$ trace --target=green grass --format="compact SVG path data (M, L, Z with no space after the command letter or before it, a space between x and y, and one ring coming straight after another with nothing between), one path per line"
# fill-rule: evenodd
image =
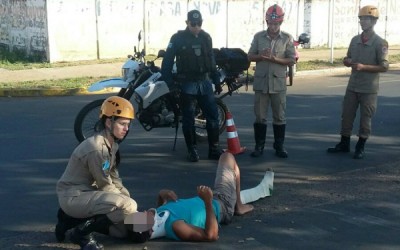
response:
M127 58L121 58L97 60L93 60L70 62L60 62L54 63L38 62L38 58L26 58L18 54L10 54L0 53L0 68L3 68L9 70L21 70L26 69L49 68L85 65L104 63L110 63L121 62L121 65ZM19 88L62 88L66 89L79 88L85 88L98 81L103 80L110 77L83 77L79 78L74 78L58 80L52 80L30 81L14 83L0 83L0 88L15 88L16 85ZM297 71L302 71L323 69L339 67L343 67L342 58L335 58L332 64L328 61L319 60L303 61L299 61L297 64ZM395 53L389 56L389 61L391 64L396 63L400 63L400 53ZM148 60L152 60L156 57L153 55L149 55L145 57ZM253 74L252 69L250 69L248 73ZM5 51L0 48L0 52L4 52Z
M116 59L112 59L90 60L81 61L65 62L57 62L55 63L39 62L19 61L15 62L11 62L7 60L4 60L0 61L0 68L3 68L9 70L23 70L28 69L51 68L63 67L72 66L86 65L97 64L101 64L114 63L121 62L121 66L126 59L124 58L114 58Z
M83 77L81 78L75 78L65 79L51 80L31 81L27 81L15 83L0 83L0 88L5 89L21 88L40 89L54 88L55 89L60 88L64 89L85 88L89 86L95 82L109 78L107 77Z
M297 63L296 70L299 71L314 70L332 68L339 67L343 67L342 58L336 58L338 59L334 59L333 63L331 63L327 61L320 60L302 61Z

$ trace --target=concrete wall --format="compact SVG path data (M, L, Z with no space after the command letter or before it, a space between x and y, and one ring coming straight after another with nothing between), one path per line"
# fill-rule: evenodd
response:
M37 1L33 0L18 1L14 0L0 0L0 44L1 46L10 50L16 49L25 51L29 54L34 55L32 54L38 55L44 58L47 58L48 48L47 22L45 1L41 0Z
M400 44L400 2L393 0L280 0L276 1L264 0L166 0L70 0L66 1L56 0L0 0L0 45L13 49L25 50L29 54L40 54L50 62L123 57L133 53L134 47L145 48L148 54L156 54L159 49L165 49L172 34L185 27L186 12L192 9L198 9L202 12L204 21L203 28L213 36L214 47L239 47L247 51L255 33L266 28L264 18L265 10L275 2L285 9L285 21L281 28L296 37L303 32L311 33L311 47L326 46L347 47L351 37L360 32L357 15L359 7L370 3L378 6L381 16L375 28L377 32L388 40L391 45ZM139 45L137 35L142 30L142 39Z

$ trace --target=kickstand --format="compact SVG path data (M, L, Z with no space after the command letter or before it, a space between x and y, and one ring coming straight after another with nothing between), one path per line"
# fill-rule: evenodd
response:
M175 129L176 127L175 132L175 136L173 148L172 150L175 151L177 139L178 130L179 128L179 122L178 121L176 125Z
M248 91L249 76L248 70L247 68L246 79L246 83L245 90Z

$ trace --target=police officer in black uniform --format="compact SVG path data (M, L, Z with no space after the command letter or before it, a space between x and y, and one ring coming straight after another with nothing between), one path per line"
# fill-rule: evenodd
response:
M219 146L218 110L213 92L212 81L215 85L215 91L219 94L222 90L212 48L212 39L209 34L202 30L201 26L203 21L201 13L197 10L191 10L187 15L186 22L187 26L185 30L180 30L172 36L169 43L163 60L161 69L164 79L170 87L174 87L174 82L172 72L174 61L176 58L177 75L176 79L181 89L183 119L182 124L182 128L188 150L188 160L196 163L200 159L196 147L196 139L194 123L195 114L196 100L206 117L207 122L206 126L208 135L209 149L208 158L218 160L222 152Z

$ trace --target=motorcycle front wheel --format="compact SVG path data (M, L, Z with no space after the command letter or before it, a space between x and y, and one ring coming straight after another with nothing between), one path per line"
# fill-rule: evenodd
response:
M99 118L100 110L101 106L105 99L100 99L93 101L83 107L78 114L75 119L74 126L74 132L77 139L80 142L93 135L97 130L100 122Z
M206 141L207 139L206 120L204 115L200 109L199 107L199 111L195 118L195 129L196 137L198 141ZM221 134L225 131L226 125L226 115L228 111L228 109L225 103L220 99L216 99L217 106L218 110L218 119L219 133Z

